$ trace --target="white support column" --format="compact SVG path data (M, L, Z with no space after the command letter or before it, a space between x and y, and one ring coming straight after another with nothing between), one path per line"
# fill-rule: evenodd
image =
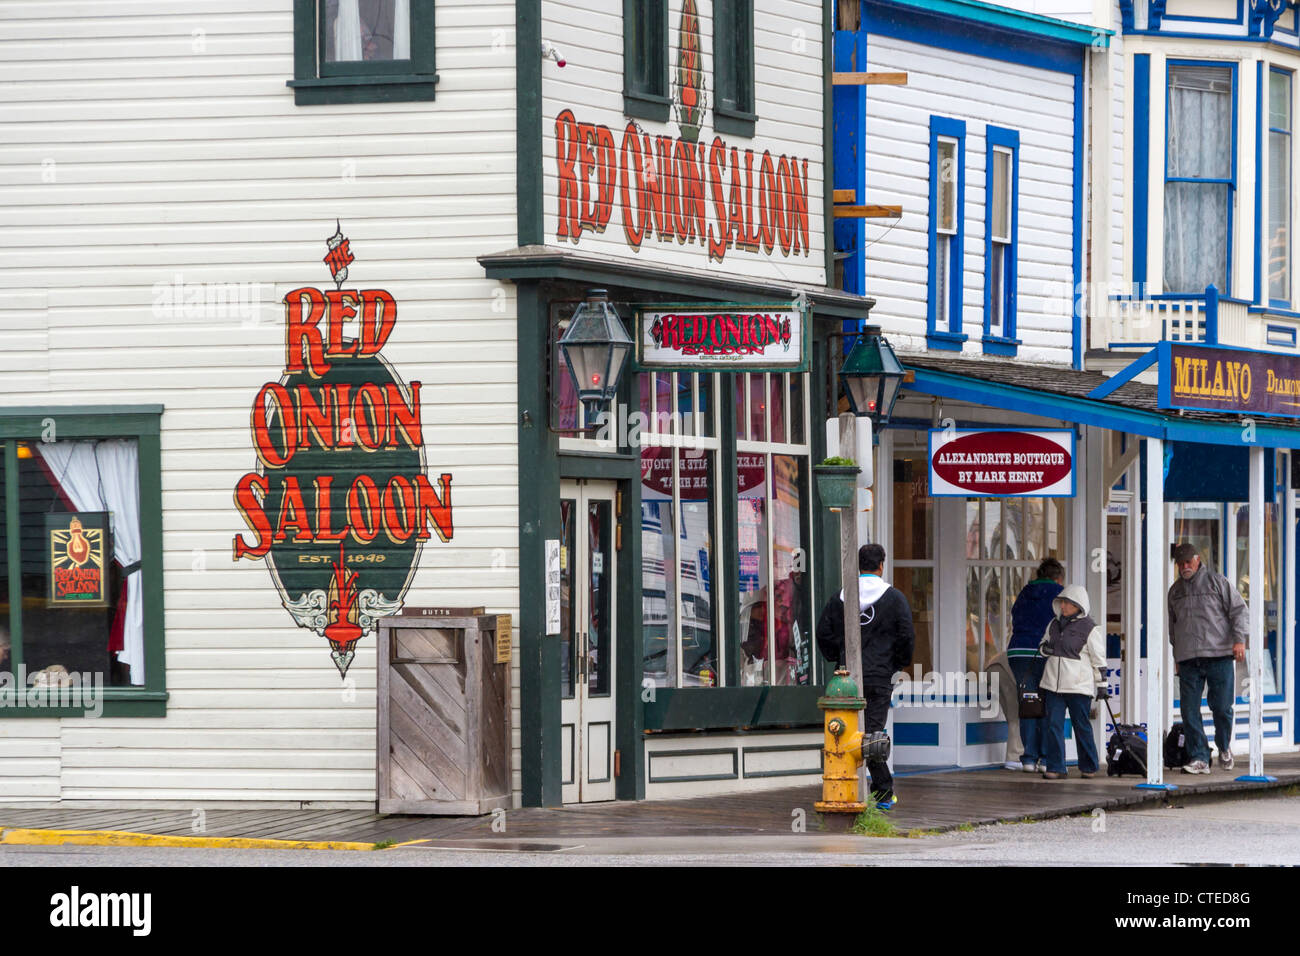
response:
M1296 493L1291 483L1291 463L1296 451L1290 451L1281 460L1285 463L1283 472L1284 504L1281 520L1281 531L1284 553L1283 569L1280 590L1283 597L1282 608L1279 615L1283 634L1283 648L1282 661L1294 661L1296 606L1296 550L1295 527ZM1284 740L1293 740L1295 713L1293 705L1284 712L1283 725ZM1280 681L1279 687L1284 686Z
M1262 729L1263 675L1263 654L1266 648L1265 617L1264 545L1265 541L1264 496L1264 449L1256 445L1251 447L1249 455L1249 575L1249 636L1248 655L1249 689L1249 776L1258 779L1263 777L1263 733Z
M1126 711L1124 721L1130 723L1142 723L1145 718L1141 678L1143 668L1139 634L1141 626L1144 590L1142 584L1141 491L1139 485L1141 478L1140 463L1136 458L1128 471L1126 486L1131 491L1130 514L1127 520L1126 548L1123 565L1126 627L1124 665L1126 676L1123 701ZM1129 436L1131 441L1140 441L1136 436Z
M1146 717L1148 742L1147 779L1146 787L1166 789L1163 779L1163 741L1165 730L1164 671L1169 652L1166 646L1164 572L1169 559L1166 541L1164 493L1164 448L1162 439L1146 438L1146 516L1147 520L1146 640L1147 649L1146 672L1147 707Z

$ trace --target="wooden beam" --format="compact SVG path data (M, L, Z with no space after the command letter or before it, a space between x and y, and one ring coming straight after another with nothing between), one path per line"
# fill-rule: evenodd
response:
M833 201L836 203L854 203L856 200L856 190L852 189L833 189Z
M834 207L834 218L896 218L901 217L901 205L843 205Z
M869 85L908 85L908 74L904 72L833 72L832 81L834 86Z

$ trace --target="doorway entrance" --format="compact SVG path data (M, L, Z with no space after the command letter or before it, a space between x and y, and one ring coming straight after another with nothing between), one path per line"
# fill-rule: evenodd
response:
M561 483L561 762L562 798L565 803L601 801L615 799L615 696L614 689L616 633L615 483L580 479Z

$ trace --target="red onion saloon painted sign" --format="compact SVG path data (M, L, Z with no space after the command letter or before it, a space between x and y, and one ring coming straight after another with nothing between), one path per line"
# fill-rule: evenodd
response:
M778 249L783 257L810 256L809 159L729 145L722 137L700 138L708 103L702 66L700 21L694 0L683 0L675 71L673 108L680 135L650 134L637 121L628 121L619 134L606 125L584 121L570 108L559 110L554 123L557 190L556 239L579 244L584 233L604 234L616 217L625 245L638 252L645 243L702 247L711 261L723 262L729 248L771 256Z
M342 289L353 257L348 240L337 229L325 258L337 287L329 291L306 286L286 294L286 361L282 377L261 387L251 407L251 433L259 464L235 486L235 504L252 534L233 538L234 559L265 560L284 605L297 624L325 638L340 674L345 676L359 639L375 629L378 618L400 612L425 541L435 534L444 543L453 537L451 474L440 474L436 485L426 476L419 381L405 384L380 353L397 320L397 303L387 291ZM356 336L344 336L348 325L356 325Z
M1068 497L1075 494L1074 433L1070 430L982 430L936 429L929 432L930 496L993 497L1035 496Z
M638 311L639 338L637 361L640 368L687 369L714 368L800 371L806 367L804 341L806 325L802 311L786 305L722 308L706 305L683 305L665 309Z

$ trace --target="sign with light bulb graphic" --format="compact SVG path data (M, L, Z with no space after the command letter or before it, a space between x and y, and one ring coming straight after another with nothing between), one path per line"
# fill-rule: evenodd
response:
M48 513L45 517L46 538L49 543L49 575L47 605L53 607L74 607L91 608L108 606L108 597L105 558L109 536L109 514L105 512Z

